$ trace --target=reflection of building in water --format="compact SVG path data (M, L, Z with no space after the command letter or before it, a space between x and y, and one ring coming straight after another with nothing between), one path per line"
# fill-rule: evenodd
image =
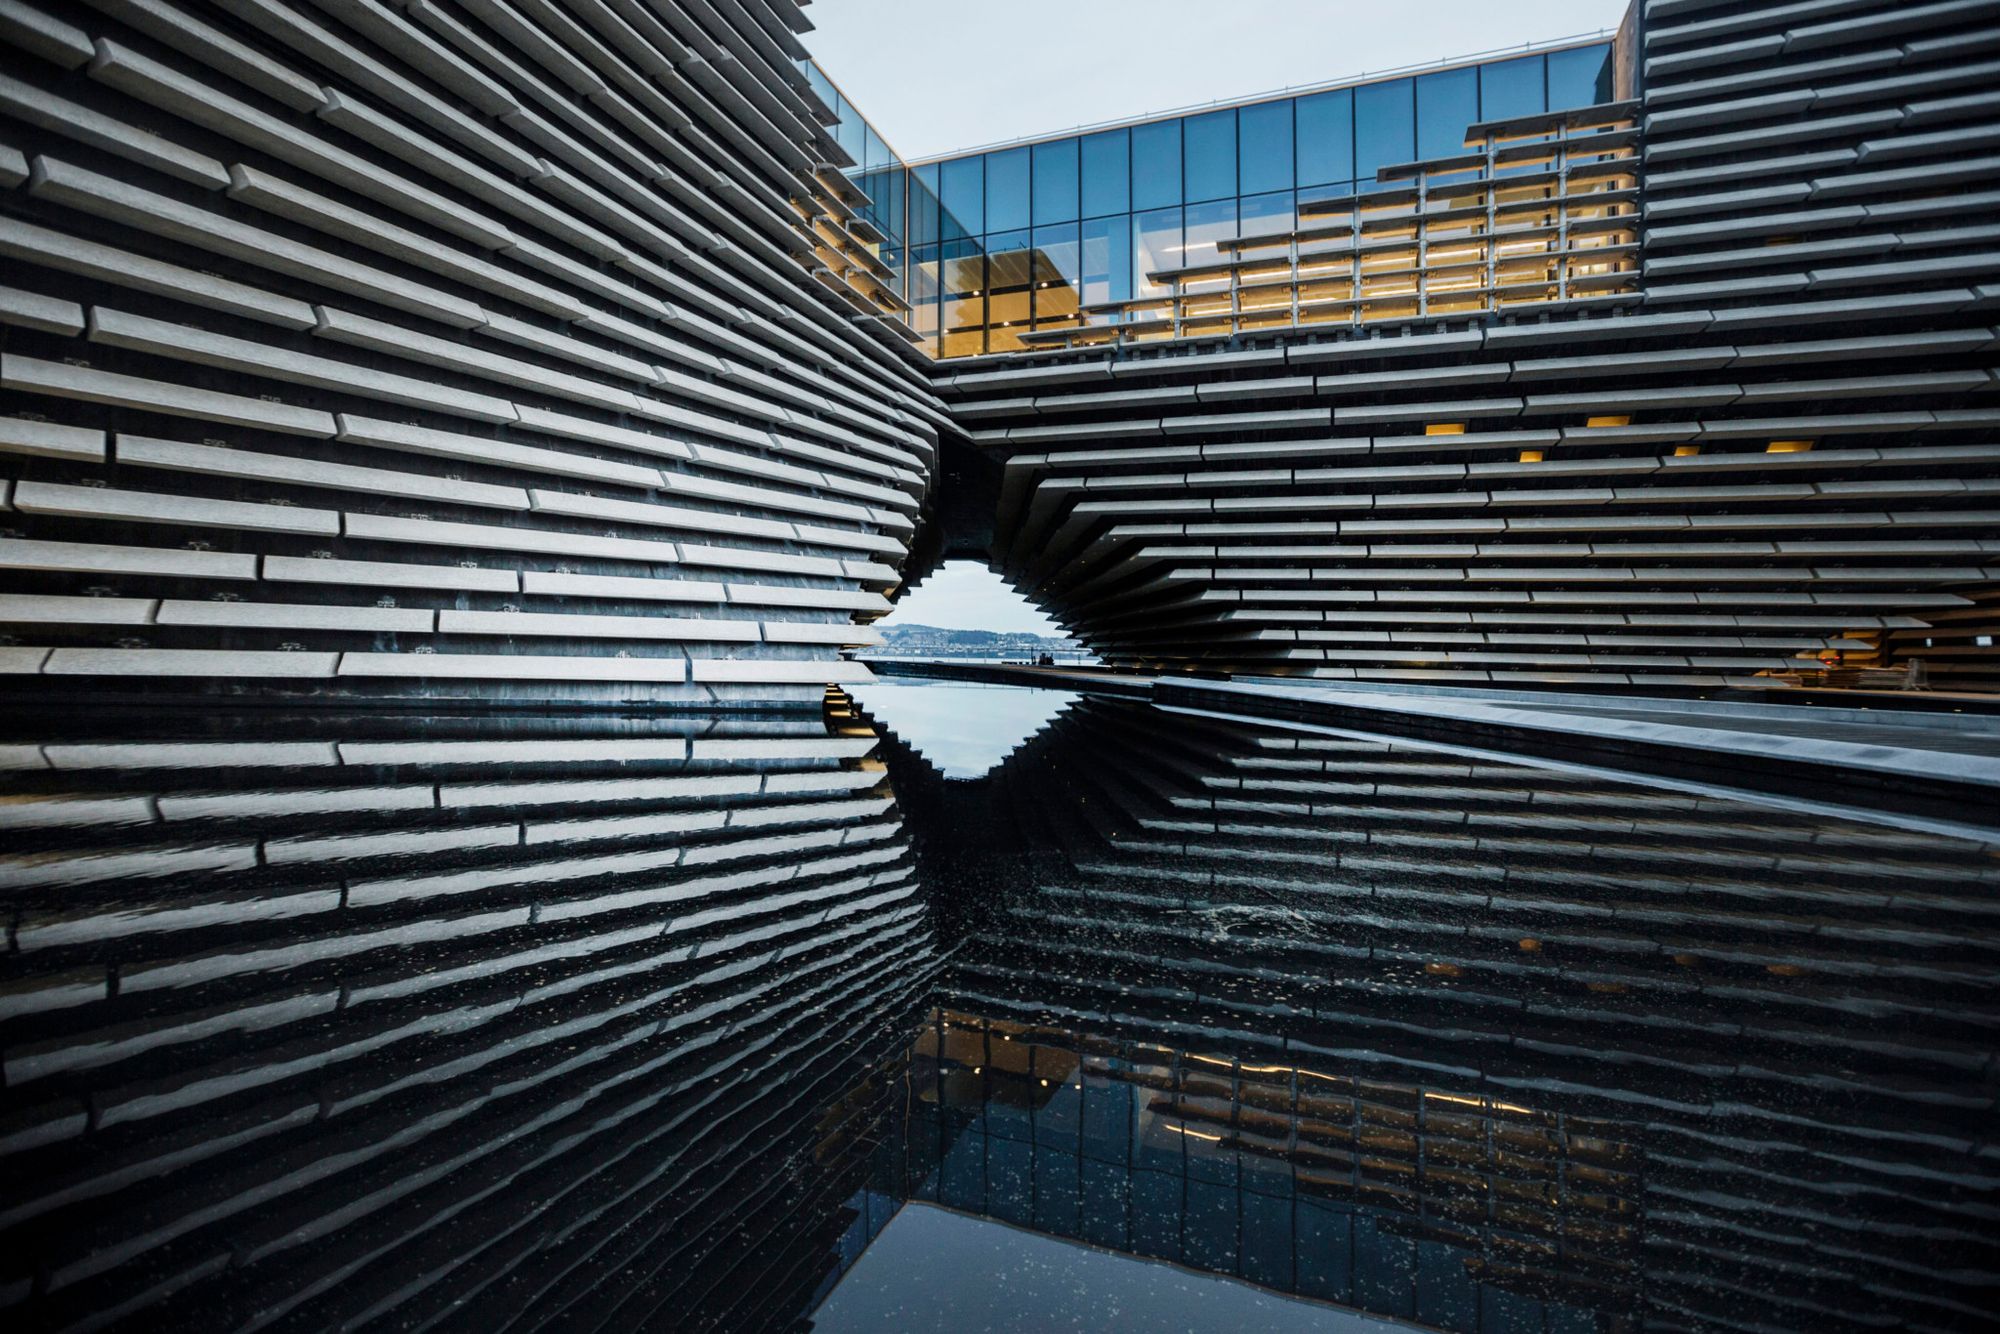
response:
M1978 1327L1995 1306L1992 1039L1995 1020L1994 845L1364 737L1301 734L1086 698L982 784L931 784L894 744L886 751L910 809L998 831L962 866L949 843L923 842L940 876L973 888L979 902L949 905L966 931L911 1069L920 1116L907 1172L914 1193L1035 1227L1454 1329Z
M830 731L817 720L451 719L232 717L166 727L108 717L91 734L51 737L15 717L0 748L13 796L1 807L10 947L0 997L4 1073L0 1301L15 1328L118 1323L149 1328L291 1325L499 1328L785 1324L837 1270L853 1212L933 953L900 819L865 730Z
M1098 1032L940 1009L918 1042L910 1076L922 1116L912 1123L911 1157L923 1179L916 1189L943 1203L1053 1233L1238 1276L1267 1286L1461 1329L1498 1317L1506 1328L1595 1328L1593 1312L1629 1315L1640 1236L1640 1152L1615 1138L1616 1125L1411 1083L1206 1055Z

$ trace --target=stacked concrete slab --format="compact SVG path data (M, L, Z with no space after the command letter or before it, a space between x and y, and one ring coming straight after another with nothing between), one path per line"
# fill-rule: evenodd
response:
M938 382L977 450L1003 464L991 555L1007 577L1116 663L1196 664L1344 679L1704 687L1816 667L1815 658L1891 674L1922 658L1934 684L2000 685L1993 589L2000 584L2000 397L1994 393L2000 317L1999 3L1649 1L1638 17L1642 281L1621 308L1566 307L1375 325L1345 336L1310 329L949 363Z
M9 0L0 7L0 394L0 668L15 687L67 693L104 687L355 695L816 702L825 683L864 673L840 654L873 637L854 621L885 610L923 493L941 417L890 312L838 260L850 211L827 118L796 64L804 21L792 0L659 4L644 0L484 0L464 5L318 0Z
M886 736L899 801L992 834L971 853L919 843L952 883L981 886L961 912L913 1102L938 1124L910 1175L950 1206L1451 1330L1512 1328L1961 1329L1980 1325L2000 1284L1989 1235L1995 1187L1969 1150L1989 1122L1990 942L1982 924L1999 877L1990 836L1951 837L1699 792L1362 736L1320 736L1086 697L983 782L945 782Z
M199 728L101 711L94 729L53 737L32 719L0 720L0 843L11 965L0 995L6 1114L0 1121L0 1315L11 1328L761 1328L789 1326L858 1246L840 1247L888 1102L882 1071L902 1052L935 955L901 820L865 733L808 719L543 721L532 728L373 716L224 715Z

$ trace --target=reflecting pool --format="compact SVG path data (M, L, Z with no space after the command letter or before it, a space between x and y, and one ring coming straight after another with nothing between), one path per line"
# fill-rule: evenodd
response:
M1114 699L897 683L830 697L825 717L223 715L0 717L0 892L8 933L0 1000L0 1313L14 1329L1178 1329L1553 1331L1985 1328L2000 1305L2000 1138L1995 1126L2000 836L1963 811L1919 821L1351 733L1216 718Z

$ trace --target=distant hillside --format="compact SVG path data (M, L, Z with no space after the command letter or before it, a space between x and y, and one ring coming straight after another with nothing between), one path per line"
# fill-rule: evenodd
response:
M931 626L906 624L878 626L885 642L871 651L892 654L919 654L941 656L974 655L978 656L1015 655L1044 652L1073 655L1083 652L1082 646L1067 636L1047 636L1024 632L952 629Z
M977 645L988 645L1019 640L1029 642L1060 642L1062 637L1046 637L1027 632L1005 632L982 630L950 629L917 624L878 626L889 642L908 640L946 641Z

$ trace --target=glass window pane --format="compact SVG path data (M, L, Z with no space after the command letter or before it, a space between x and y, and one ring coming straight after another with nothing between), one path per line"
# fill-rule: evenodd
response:
M911 170L909 187L909 243L913 246L931 245L940 239L938 187L938 164L932 163Z
M1080 279L1079 231L1076 224L1059 224L1033 229L1034 270L1033 277L1037 288L1049 283L1074 284Z
M1330 200L1350 200L1362 183L1354 181L1342 181L1314 187L1302 188L1297 192L1297 201L1300 208ZM1317 226L1331 214L1322 214L1312 218L1301 218L1302 225Z
M1034 314L1037 321L1074 316L1078 313L1081 278L1081 257L1078 225L1072 222L1054 226L1036 227L1033 232L1035 299Z
M1465 152L1465 128L1479 119L1478 98L1478 69L1469 67L1424 75L1416 80L1417 125L1418 129L1417 156L1423 158L1452 156Z
M1599 104L1613 99L1610 45L1593 45L1548 53L1548 110L1563 110Z
M1086 221L1082 226L1082 299L1085 307L1131 300L1133 293L1132 227L1127 217L1120 216Z
M1296 219L1293 193L1288 190L1245 197L1240 201L1240 223L1239 234L1246 237L1275 235L1293 230Z
M835 132L836 142L859 164L864 161L866 149L865 143L867 131L860 114L842 97L835 108L841 118Z
M1480 120L1491 121L1538 114L1546 110L1544 81L1545 65L1543 56L1535 55L1486 65L1481 68Z
M941 248L943 276L943 292L946 297L982 295L986 286L985 252L981 242L975 238L945 243Z
M1353 89L1338 89L1297 99L1296 106L1297 171L1299 185L1313 185L1350 181L1355 175L1353 149Z
M877 249L877 258L893 272L886 285L889 289L904 299L908 299L907 251L901 246L885 244Z
M946 242L943 248L943 292L941 306L942 353L947 357L979 353L984 350L985 306L985 263L983 251L976 239Z
M1241 191L1246 194L1288 189L1293 185L1293 102L1287 99L1240 108L1239 113L1239 174Z
M1029 224L1029 152L1025 146L986 155L986 227L988 231L1015 230Z
M1415 145L1412 82L1406 78L1381 83L1364 85L1355 89L1355 131L1356 151L1355 176L1364 190L1375 187L1378 168L1408 162L1415 158Z
M908 176L907 169L897 167L870 172L860 183L873 202L864 214L883 234L888 245L901 245L906 239L904 208L904 186Z
M1024 229L1014 232L989 234L985 239L989 285L992 292L1028 288L1032 281L1032 254L1030 233Z
M1187 266L1215 264L1225 257L1215 247L1215 241L1235 236L1237 231L1238 200L1233 198L1187 206L1185 212L1185 239L1181 264Z
M1181 161L1181 122L1174 120L1133 127L1131 134L1132 170L1132 207L1141 210L1179 204L1182 199Z
M1081 141L1081 215L1086 218L1128 211L1131 207L1129 181L1130 130L1120 129L1086 136Z
M914 248L910 255L907 298L912 303L911 326L924 340L926 345L935 353L938 327L938 304L941 282L939 250L935 244Z
M977 235L983 228L984 204L983 186L984 158L977 156L944 161L940 166L941 196L944 211L942 239L951 240Z
M1185 198L1189 201L1217 199L1237 194L1236 163L1237 116L1234 108L1186 118L1183 122L1185 141Z
M809 61L805 63L804 70L810 86L830 110L836 109L838 95L831 82L824 72L816 63Z
M1132 215L1134 246L1134 292L1139 298L1163 295L1167 289L1163 284L1151 282L1147 276L1151 272L1179 267L1182 250L1182 211L1178 206Z
M1031 312L1032 254L1030 233L1021 231L989 234L986 240L988 280L987 314L989 330L1025 328ZM1002 350L1001 343L989 336L989 349Z
M1078 218L1078 147L1076 139L1033 145L1033 219L1036 225L1069 221Z

